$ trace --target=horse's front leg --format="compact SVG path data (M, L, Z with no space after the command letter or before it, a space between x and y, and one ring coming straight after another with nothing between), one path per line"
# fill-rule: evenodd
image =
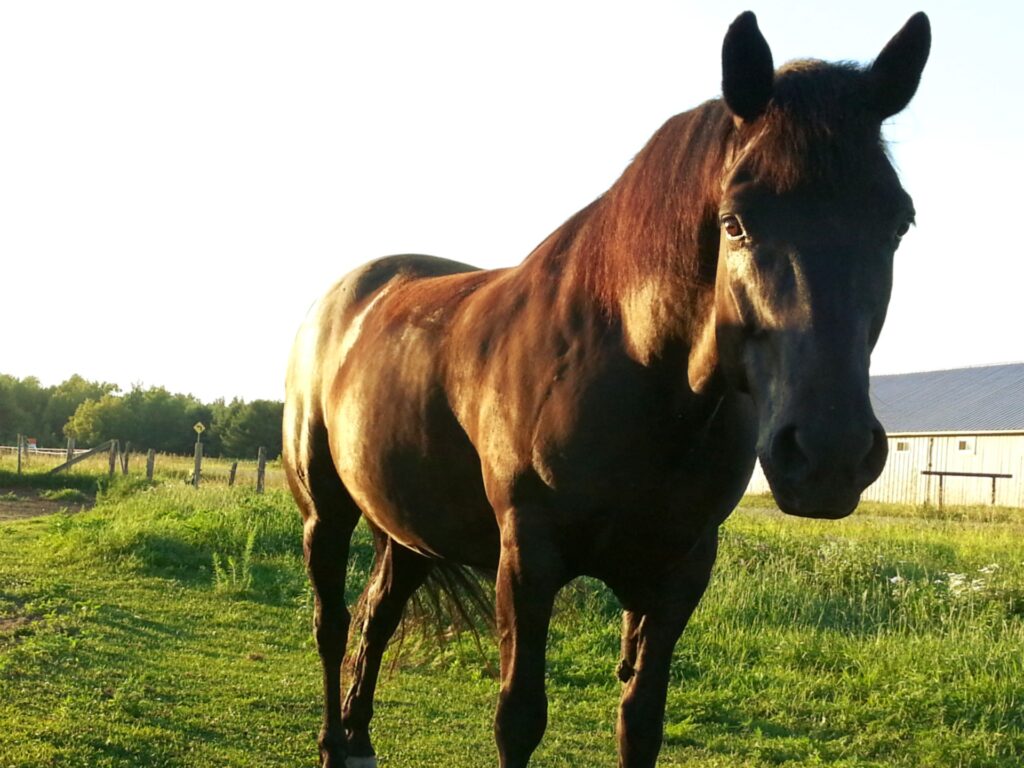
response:
M627 611L624 616L622 645L623 657L619 667L619 675L623 685L617 726L620 768L654 768L662 742L665 706L672 654L677 641L706 589L717 552L717 529L695 547L675 576L663 585L664 590L651 609L642 613Z
M501 768L524 768L542 738L547 723L547 704L544 679L546 640L555 596L565 580L562 558L547 527L542 511L534 509L508 510L501 521L501 549L496 584L496 614L499 639L501 686L495 719L495 734Z

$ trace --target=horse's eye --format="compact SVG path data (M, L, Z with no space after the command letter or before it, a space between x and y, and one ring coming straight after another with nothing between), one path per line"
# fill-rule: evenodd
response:
M900 240L908 233L910 228L913 223L913 220L909 219L900 224L896 231L896 239Z
M721 225L728 238L733 240L742 238L746 234L741 222L735 215L726 215L721 218Z

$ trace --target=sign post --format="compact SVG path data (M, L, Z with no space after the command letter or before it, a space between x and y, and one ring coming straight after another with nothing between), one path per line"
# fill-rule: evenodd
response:
M198 488L200 483L202 456L202 449L201 436L206 427L201 422L197 422L193 428L197 435L195 446L194 468L193 475L193 486Z

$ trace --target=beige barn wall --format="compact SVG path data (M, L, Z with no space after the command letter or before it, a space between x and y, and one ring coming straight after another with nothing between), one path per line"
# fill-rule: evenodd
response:
M1014 477L996 480L996 505L1024 508L1024 432L986 433L893 434L889 436L889 457L881 476L862 495L863 500L920 505L927 504L937 505L939 501L939 477L921 475L923 470L1008 474ZM986 505L992 502L992 480L987 478L946 477L943 481L943 505ZM769 493L770 489L758 462L748 488L747 493Z

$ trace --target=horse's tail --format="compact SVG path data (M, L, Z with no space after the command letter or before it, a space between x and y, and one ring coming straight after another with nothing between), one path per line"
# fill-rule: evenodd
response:
M424 582L414 593L406 605L401 622L391 641L402 647L411 631L419 633L434 644L442 646L455 639L467 634L471 637L481 658L490 671L494 674L483 646L483 637L493 634L495 626L494 593L494 573L469 567L451 561L439 560L434 562ZM352 634L361 631L369 610L367 590L364 590L353 609ZM389 537L374 530L374 543L376 554L374 569L383 567ZM402 654L397 652L393 657L396 665ZM375 577L371 573L369 582Z
M413 616L425 626L432 625L442 639L457 635L464 630L469 630L479 644L480 631L493 632L495 625L494 592L494 574L480 571L449 561L440 561L432 569L426 581L415 594L411 602Z

